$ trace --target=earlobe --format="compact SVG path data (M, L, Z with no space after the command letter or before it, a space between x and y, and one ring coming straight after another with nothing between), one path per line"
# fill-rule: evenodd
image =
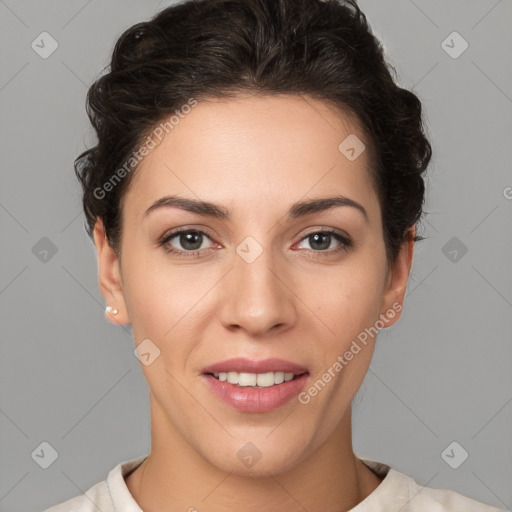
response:
M107 305L105 313L109 321L115 324L122 325L130 323L124 298L118 257L113 248L109 245L102 220L98 217L93 231L95 247L97 251L99 287ZM114 316L114 311L118 312Z
M393 310L393 315L387 323L386 327L393 325L400 316L403 306L406 288L413 259L414 249L414 245L415 227L412 227L409 232L409 236L402 246L400 252L395 261L389 268L386 287L382 303L383 310L380 313L386 316L386 312Z

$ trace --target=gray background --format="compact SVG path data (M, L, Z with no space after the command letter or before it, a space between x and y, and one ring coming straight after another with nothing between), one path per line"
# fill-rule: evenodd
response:
M449 1L365 0L360 3L399 74L400 85L413 89L423 102L434 151L427 181L427 216L421 232L428 239L417 244L403 315L397 325L381 331L371 367L358 395L354 412L354 448L357 455L383 461L430 487L449 488L504 509L512 507L512 269L512 174L511 170L512 98L511 31L512 5L510 0ZM1 381L0 436L0 511L40 510L82 492L100 480L119 462L149 453L150 443L148 388L136 358L129 326L117 327L107 322L97 279L96 252L84 229L78 187L72 168L73 160L93 139L83 107L87 88L106 65L115 40L129 25L147 19L171 2L123 0L0 1L1 102L0 143L1 173L0 204L1 260L0 271ZM44 60L30 45L45 30L59 43L56 51ZM33 453L45 441L58 452L58 459L46 470ZM455 461L465 448L470 457L455 470L440 455L453 440L460 444L451 453ZM456 59L445 51L458 52L463 41L445 38L456 30L470 46Z

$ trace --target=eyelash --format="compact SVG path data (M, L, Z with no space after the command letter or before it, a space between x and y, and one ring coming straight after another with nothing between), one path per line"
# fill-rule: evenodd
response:
M191 258L200 257L203 250L187 251L181 251L170 248L167 244L169 241L183 233L194 233L203 235L210 239L212 238L204 231L197 229L188 229L179 229L165 235L158 243L167 253L175 254ZM318 234L330 234L341 244L338 248L333 250L313 251L313 253L318 253L311 257L322 257L322 255L329 255L336 254L349 249L352 248L353 244L352 240L344 236L332 229L324 229L326 230L313 231L304 236L300 241L301 242L313 235ZM210 249L204 249L207 251Z

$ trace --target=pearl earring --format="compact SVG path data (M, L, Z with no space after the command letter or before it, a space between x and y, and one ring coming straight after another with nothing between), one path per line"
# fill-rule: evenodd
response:
M110 307L112 306L106 306L106 312L110 312L113 316L114 315L118 314L118 310L115 308Z

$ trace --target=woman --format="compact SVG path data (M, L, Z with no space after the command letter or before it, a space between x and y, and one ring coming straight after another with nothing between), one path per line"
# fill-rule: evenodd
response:
M432 149L424 133L419 98L394 83L380 46L355 2L308 0L201 0L168 7L148 22L133 25L117 41L109 71L89 89L87 111L98 136L97 145L80 155L76 162L89 234L97 248L100 286L110 322L131 325L138 356L150 389L152 443L150 455L121 463L87 493L47 510L56 511L114 510L307 511L494 511L499 510L452 491L420 487L413 479L383 463L357 457L352 450L351 403L369 367L379 330L395 324L401 312L424 200L424 176Z

